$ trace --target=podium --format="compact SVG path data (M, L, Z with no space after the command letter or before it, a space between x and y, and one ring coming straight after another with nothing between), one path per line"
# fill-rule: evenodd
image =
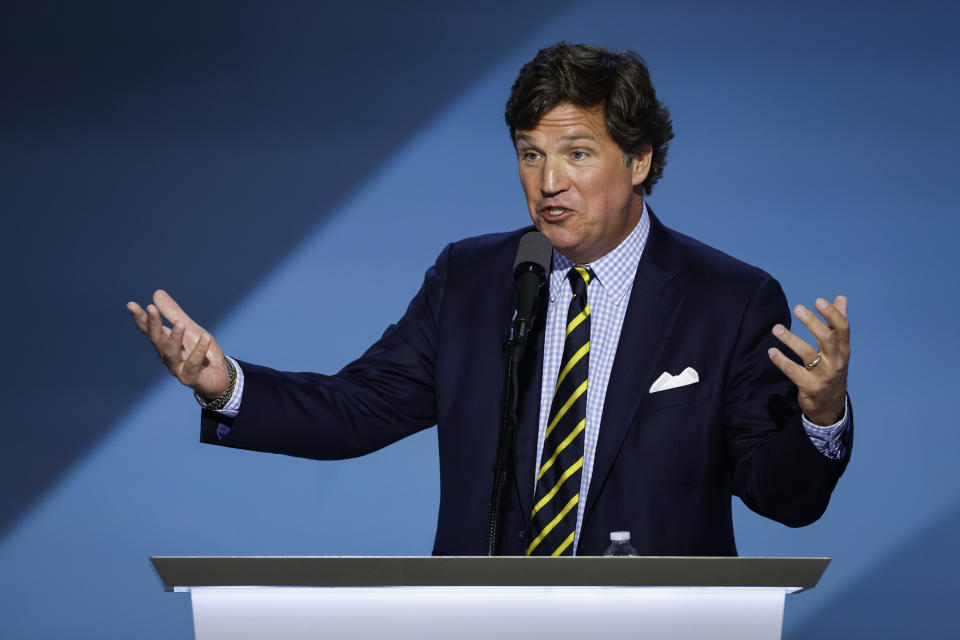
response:
M831 559L825 558L642 557L154 557L150 559L167 591L191 593L196 640L261 638L282 639L332 638L421 639L425 638L490 639L504 637L544 637L583 640L624 638L742 640L781 638L785 595L814 587Z

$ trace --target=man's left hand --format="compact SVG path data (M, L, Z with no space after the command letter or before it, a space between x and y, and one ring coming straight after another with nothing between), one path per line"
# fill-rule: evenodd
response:
M796 316L816 338L818 349L814 348L780 324L773 327L772 333L804 361L805 366L797 364L776 348L769 349L769 358L798 387L798 402L807 419L816 425L827 426L837 422L844 416L846 397L846 382L850 352L846 296L837 296L832 304L819 297L814 304L826 323L802 305L798 305L793 309Z

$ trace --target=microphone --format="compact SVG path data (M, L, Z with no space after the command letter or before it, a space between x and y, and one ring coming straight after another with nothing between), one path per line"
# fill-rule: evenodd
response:
M548 238L540 232L534 231L527 233L521 238L514 266L514 276L517 283L514 310L507 342L513 361L519 361L525 349L527 338L535 317L540 290L549 272L552 258L552 247Z

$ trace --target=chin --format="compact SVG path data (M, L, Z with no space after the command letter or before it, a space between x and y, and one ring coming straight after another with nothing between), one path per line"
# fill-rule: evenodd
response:
M552 246L559 251L564 252L574 250L580 243L578 238L573 238L566 234L561 230L554 228L550 228L546 225L547 229L540 228L542 233L547 236L550 241Z

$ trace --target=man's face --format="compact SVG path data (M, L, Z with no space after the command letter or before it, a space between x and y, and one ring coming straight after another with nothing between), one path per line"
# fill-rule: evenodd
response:
M537 228L549 238L554 248L579 265L593 262L618 246L634 228L642 213L642 194L640 186L649 172L651 149L632 159L629 166L625 165L622 151L607 132L602 107L586 109L566 103L562 103L546 113L533 130L517 131L515 137L520 177L531 217Z

